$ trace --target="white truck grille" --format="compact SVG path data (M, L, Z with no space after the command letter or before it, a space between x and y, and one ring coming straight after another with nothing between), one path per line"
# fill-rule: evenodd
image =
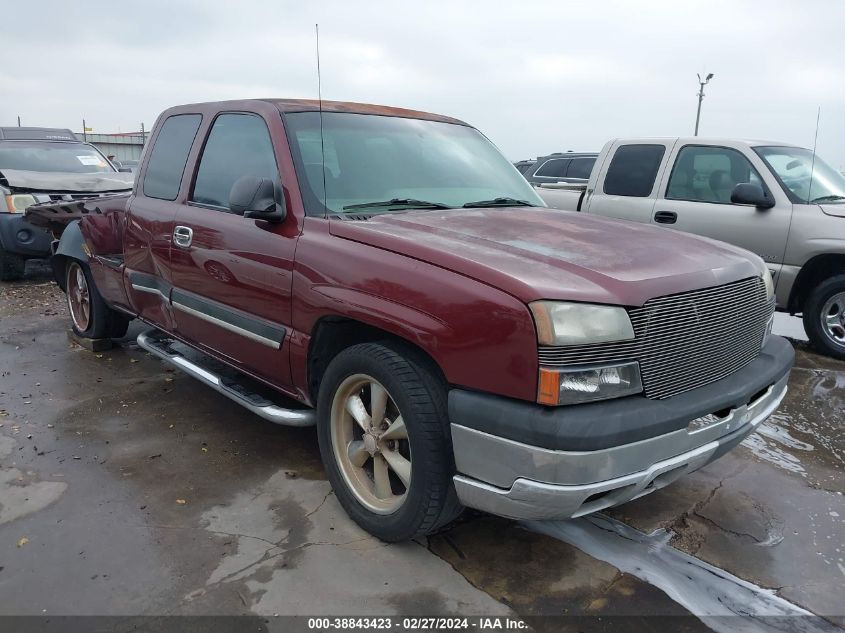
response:
M628 309L636 339L628 341L572 346L551 346L538 348L540 366L555 368L630 360L639 361L646 398L663 399L720 380L751 362L759 353L774 307L774 300L767 300L764 282L759 276L720 286L651 299L643 307Z

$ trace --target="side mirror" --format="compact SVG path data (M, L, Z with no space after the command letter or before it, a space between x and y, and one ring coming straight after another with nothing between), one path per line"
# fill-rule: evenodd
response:
M759 184L751 183L740 183L735 186L731 192L730 201L735 204L750 205L757 207L759 209L768 209L775 206L775 202L769 194L767 194Z
M231 189L229 199L229 206L231 211L247 218L260 219L271 222L282 222L286 216L286 211L281 190L271 179L252 176L243 176L235 182Z
M118 168L118 172L123 173L132 173L132 169L129 167L124 167L122 166Z

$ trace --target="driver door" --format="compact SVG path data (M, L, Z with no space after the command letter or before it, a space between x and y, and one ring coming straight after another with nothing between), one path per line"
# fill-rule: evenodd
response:
M177 212L174 225L171 258L173 283L172 302L178 333L192 344L226 358L246 371L281 387L287 387L291 384L287 341L290 330L292 270L297 231L291 230L292 216L280 223L246 218L229 210L229 193L235 182L244 175L268 178L280 186L280 173L266 121L255 113L225 112L217 115L208 132L187 202Z
M755 253L763 259L777 280L783 261L793 206L783 202L779 187L766 182L761 175L770 173L761 164L759 170L738 148L686 144L675 150L671 169L661 185L651 218L651 223L713 238L742 247ZM734 185L748 182L758 184L773 196L778 203L770 209L759 209L753 206L732 203L730 199Z

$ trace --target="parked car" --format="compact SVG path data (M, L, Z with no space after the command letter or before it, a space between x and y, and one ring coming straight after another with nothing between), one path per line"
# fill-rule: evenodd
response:
M131 187L132 178L117 173L109 161L92 145L80 142L70 130L46 128L7 127L0 129L0 281L14 280L23 276L26 259L49 257L52 238L50 234L26 222L22 214L26 207L37 202L94 196L101 192L128 191Z
M594 153L580 153L568 152L566 153L555 153L548 156L538 158L533 164L523 172L526 179L532 184L555 183L561 182L582 184L587 182L598 154Z
M525 160L517 161L514 165L520 173L525 173L530 167L536 163L536 159L529 159Z
M613 140L605 145L586 187L575 190L571 187L542 186L537 190L549 206L670 227L729 242L756 252L767 264L776 286L777 309L794 314L802 314L806 333L817 349L835 358L845 359L845 177L807 149L780 142L690 138Z
M130 173L134 173L137 172L139 165L139 161L135 159L127 159L121 161L121 168Z
M760 258L742 249L681 233L547 209L531 187L483 135L463 122L435 114L360 104L292 100L248 100L178 106L158 118L132 195L31 206L27 217L48 225L75 219L62 234L52 261L67 298L73 329L83 337L124 335L128 320L136 317L152 327L138 337L139 345L264 418L281 424L316 425L322 460L340 504L364 529L389 542L436 531L467 506L510 517L563 518L584 515L652 492L726 453L773 412L783 397L794 353L789 343L771 333L774 304L771 278Z

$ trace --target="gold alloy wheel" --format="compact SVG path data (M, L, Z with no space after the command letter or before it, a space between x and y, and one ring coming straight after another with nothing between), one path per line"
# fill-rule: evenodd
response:
M89 327L91 319L91 309L90 294L87 279L81 266L77 262L72 262L68 268L66 296L70 314L73 322L76 328L79 332L85 332Z
M335 391L331 409L330 430L334 456L344 480L359 502L374 513L389 514L397 510L405 501L411 480L411 454L407 431L400 411L388 391L372 377L364 374L356 374L346 378Z

